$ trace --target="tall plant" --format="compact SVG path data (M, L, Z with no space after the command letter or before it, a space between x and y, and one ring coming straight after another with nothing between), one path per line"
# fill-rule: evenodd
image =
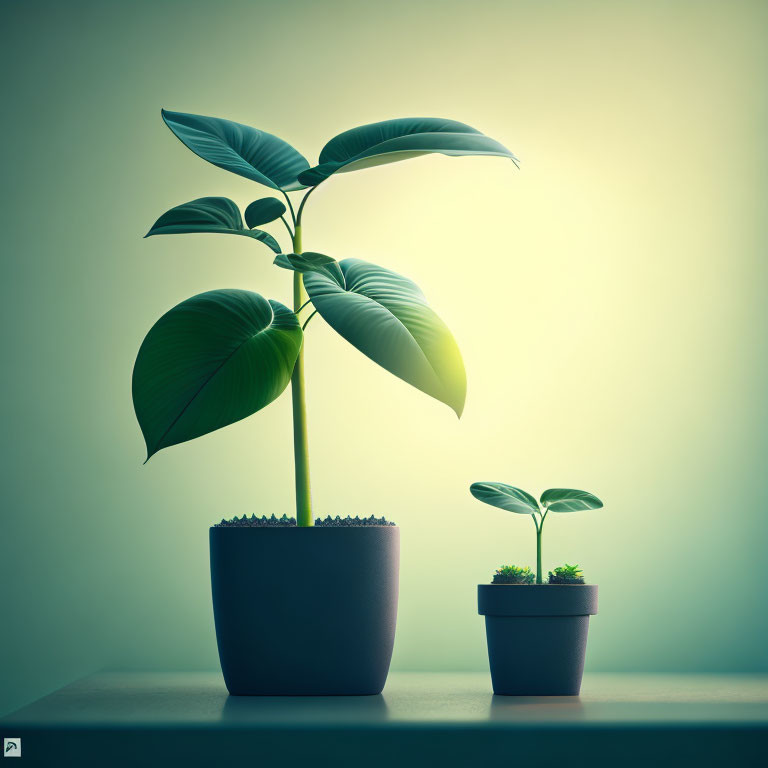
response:
M315 313L369 358L406 382L450 406L460 417L465 402L466 380L462 359L454 338L412 281L384 268L352 257L339 261L318 252L303 251L303 216L308 199L316 188L337 174L433 153L448 155L492 155L517 161L512 153L499 143L464 123L438 118L403 118L366 125L341 133L326 144L314 168L295 148L274 135L228 120L162 110L162 119L179 140L203 160L277 191L285 199L264 196L245 208L244 219L236 203L224 197L203 197L170 209L157 220L146 236L187 233L237 234L258 241L275 252L274 265L293 272L293 309L252 292L235 289L214 290L191 297L170 310L154 324L141 345L133 371L133 402L147 446L147 460L160 449L199 437L247 417L275 400L290 382L292 391L297 524L304 527L312 524L304 371L304 332ZM291 238L291 249L284 253L274 236L258 227L280 219ZM288 193L304 192L296 208Z

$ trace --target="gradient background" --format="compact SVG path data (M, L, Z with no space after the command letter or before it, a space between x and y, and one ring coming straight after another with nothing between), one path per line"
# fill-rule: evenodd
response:
M533 563L535 530L528 520L480 505L466 491L473 480L499 479L537 492L558 484L592 490L607 502L604 510L552 518L545 533L545 566L577 561L601 590L601 614L593 621L587 668L602 671L766 672L768 619L763 555L768 535L766 457L766 135L768 3L760 2L360 2L43 2L1 1L3 223L2 526L0 541L0 712L99 668L214 669L217 663L209 589L207 526L226 515L292 512L290 400L287 393L265 411L208 437L163 451L147 465L130 398L131 369L139 344L152 323L172 305L202 290L240 286L289 302L291 275L271 267L269 250L242 237L192 236L140 239L157 216L176 204L205 195L227 195L244 206L269 190L202 162L180 144L160 121L160 107L234 119L279 134L314 162L324 142L348 127L397 116L444 116L467 122L509 146L522 160L522 171L502 159L427 157L337 177L313 196L305 218L305 248L382 264L417 280L463 349L470 386L464 418L376 367L316 319L307 337L308 404L316 514L383 514L402 525L401 605L394 670L486 670L483 622L476 614L475 589L501 562Z

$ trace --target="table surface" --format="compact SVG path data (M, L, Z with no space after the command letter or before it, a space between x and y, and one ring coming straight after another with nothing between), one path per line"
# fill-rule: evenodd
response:
M230 697L218 673L111 673L86 677L0 720L0 736L26 736L24 757L34 758L33 745L40 745L38 758L47 754L45 745L56 743L56 765L88 765L87 755L118 744L127 761L133 743L153 744L153 755L179 748L179 736L201 762L186 756L187 765L204 764L212 749L226 765L223 755L261 755L260 765L298 765L308 752L325 755L336 765L344 765L345 744L379 754L366 756L366 765L391 764L394 758L376 739L401 735L403 748L416 755L421 747L445 765L464 765L462 749L483 749L484 758L498 754L538 755L542 766L573 757L575 750L588 748L578 738L591 735L591 749L604 743L603 756L642 732L645 746L656 740L663 754L695 758L703 765L714 764L738 743L743 765L748 765L749 750L768 749L768 676L586 675L580 697L508 697L491 695L489 675L470 673L392 673L382 695L359 697ZM557 734L557 739L546 739L546 733ZM628 754L622 764L633 764ZM590 764L599 763L591 753ZM113 754L112 764L121 764Z

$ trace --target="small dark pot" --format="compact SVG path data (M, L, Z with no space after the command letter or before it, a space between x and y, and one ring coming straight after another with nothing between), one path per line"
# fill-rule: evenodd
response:
M399 528L394 527L302 528L216 527L209 529L213 604L218 647L223 675L229 692L235 695L361 695L381 693L387 677L394 640L398 594L399 554Z
M502 695L578 695L581 685L588 632L589 616L597 614L597 585L500 585L486 584L478 586L478 613L485 616L488 651L494 693Z

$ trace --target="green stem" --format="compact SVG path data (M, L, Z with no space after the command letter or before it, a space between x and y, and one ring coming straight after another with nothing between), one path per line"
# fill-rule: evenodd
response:
M313 526L313 519L311 501L306 413L304 374L304 342L297 358L291 380L292 392L294 447L296 504L297 525L303 527ZM297 313L307 298L304 290L301 272L293 272L293 309ZM301 226L297 225L293 238L293 252L299 255L302 251Z
M307 299L298 310L294 309L295 314L297 314L297 315L306 307L311 303L311 299Z
M304 196L299 206L298 212L295 218L296 225L301 227L302 221L302 216L304 207L309 197L317 188L318 185L311 187Z
M280 217L280 218L284 224L288 232L291 239L293 241L294 233L291 229L284 215Z
M317 312L316 308L309 316L303 324L302 326L302 330L305 330L311 320Z
M542 584L542 531L541 527L537 527L537 559L536 580L536 584Z
M549 508L547 508L541 517L540 521L537 522L534 515L534 522L536 523L537 537L537 559L536 584L543 584L542 574L543 576L542 563L542 540L543 524Z
M283 190L280 190L285 198L289 209L294 226L296 226L297 222L296 217L291 200L287 193Z

